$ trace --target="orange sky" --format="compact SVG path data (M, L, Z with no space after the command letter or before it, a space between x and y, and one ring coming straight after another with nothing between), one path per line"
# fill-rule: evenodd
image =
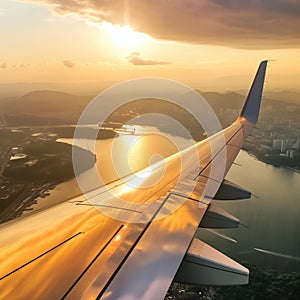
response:
M36 82L73 83L82 87L104 83L108 85L123 80L146 76L165 77L181 81L201 90L240 90L248 88L258 64L263 59L276 59L269 67L267 89L299 89L300 69L300 4L293 0L288 1L280 0L252 0L248 1L216 0L209 1L181 0L168 1L156 0L77 1L65 0L46 0L18 1L8 0L0 2L0 33L1 39L0 62L0 84L19 82Z

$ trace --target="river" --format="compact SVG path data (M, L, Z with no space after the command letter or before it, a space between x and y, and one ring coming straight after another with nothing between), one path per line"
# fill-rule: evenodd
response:
M226 178L231 181L249 190L259 198L253 196L251 199L238 201L213 201L219 206L228 211L240 219L240 222L249 228L242 227L237 229L221 230L210 230L200 229L198 235L205 241L240 261L244 261L259 265L260 267L272 268L284 271L300 271L300 174L285 168L277 168L259 161L242 150L235 161L242 166L233 165Z

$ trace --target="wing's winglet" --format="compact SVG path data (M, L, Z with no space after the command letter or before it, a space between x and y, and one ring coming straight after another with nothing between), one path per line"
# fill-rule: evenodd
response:
M256 123L258 119L261 101L262 94L265 78L266 69L268 61L266 60L261 62L258 69L250 90L244 105L240 116L245 118L249 121L254 124Z

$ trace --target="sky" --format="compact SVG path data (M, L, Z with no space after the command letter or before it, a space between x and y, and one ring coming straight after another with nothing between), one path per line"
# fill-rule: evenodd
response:
M85 88L99 84L108 85L133 78L148 77L162 77L177 80L201 90L213 90L220 91L248 89L260 61L265 59L276 60L269 63L266 90L300 90L300 1L292 0L148 0L0 0L0 84L16 83L52 83L74 85Z

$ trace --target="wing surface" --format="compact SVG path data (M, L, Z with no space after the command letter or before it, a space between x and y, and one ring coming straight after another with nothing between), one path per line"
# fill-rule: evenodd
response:
M88 201L83 195L39 213L10 222L0 226L0 299L163 299L178 270L182 269L183 263L189 253L196 260L195 248L208 249L194 240L195 231L212 208L210 202L221 187L225 176L230 168L249 133L257 120L267 61L261 63L245 104L240 116L231 126L196 145L197 152L200 158L200 166L196 164L189 148L180 153L173 155L166 160L166 168L164 178L155 187L139 189L128 184L135 180L131 175L119 182L114 182L108 187L95 190L87 195ZM156 178L161 170L159 166L149 173L145 180ZM128 201L126 205L120 206L114 195L120 195ZM234 271L247 278L248 270L241 268ZM182 156L186 157L184 166L180 163ZM224 155L226 159L224 167L218 168L224 159ZM101 213L94 207L101 206ZM231 264L228 260L224 260L224 264ZM210 269L212 261L208 258ZM226 269L229 275L231 269Z

